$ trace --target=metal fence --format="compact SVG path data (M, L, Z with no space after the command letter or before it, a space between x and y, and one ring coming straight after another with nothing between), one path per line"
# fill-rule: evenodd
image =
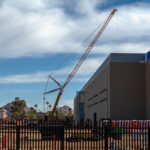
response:
M150 121L114 121L102 119L101 121L93 123L89 121L85 122L56 122L37 120L0 120L0 150L150 150Z

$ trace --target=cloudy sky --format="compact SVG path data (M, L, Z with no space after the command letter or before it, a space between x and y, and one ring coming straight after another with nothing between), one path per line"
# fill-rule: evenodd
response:
M114 7L118 9L117 13L113 18L88 57L78 72L76 76L67 87L61 100L59 105L64 105L66 104L73 107L73 100L77 91L81 90L81 89L92 75L98 68L104 60L110 53L115 52L123 53L126 52L140 52L145 53L150 49L149 45L150 35L150 5L149 0L110 0L112 1L104 0L0 0L0 79L0 106L1 106L11 101L16 97L27 100L28 107L38 103L39 109L43 110L43 94L48 76L50 74L60 82L63 83L69 73L88 45L92 40L96 32L95 29L101 25ZM53 96L47 95L46 100L53 104L54 102ZM87 39L94 30L94 34ZM48 88L52 87L50 82Z

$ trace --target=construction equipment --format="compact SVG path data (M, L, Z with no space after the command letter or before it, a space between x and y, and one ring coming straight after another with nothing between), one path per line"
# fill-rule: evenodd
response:
M63 94L64 89L68 84L74 76L83 62L85 60L89 53L90 52L97 41L98 39L101 35L114 15L117 10L118 9L113 9L112 11L104 23L101 28L96 35L93 40L88 47L77 63L71 72L68 76L64 83L64 84L61 85L60 83L51 76L48 77L52 80L53 80L53 82L59 87L55 89L52 89L54 90L44 92L44 101L45 99L45 95L53 92L58 91L58 96L57 94L56 100L52 109L51 115L54 116L54 114L56 110L57 106L62 94Z

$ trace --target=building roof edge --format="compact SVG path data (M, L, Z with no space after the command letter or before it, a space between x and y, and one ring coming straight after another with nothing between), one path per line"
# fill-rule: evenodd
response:
M81 91L85 91L85 90L88 86L98 75L110 62L134 62L145 61L145 53L110 53L104 61L97 70L87 82L83 87L81 90Z

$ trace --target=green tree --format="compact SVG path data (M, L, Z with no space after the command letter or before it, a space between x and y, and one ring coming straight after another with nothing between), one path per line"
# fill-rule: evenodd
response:
M27 112L27 117L30 119L36 119L37 118L37 114L36 110L32 107L31 107L29 112Z
M26 101L24 100L22 100L18 97L16 97L14 101L12 103L12 114L14 118L22 118L26 116L25 107L26 109Z

